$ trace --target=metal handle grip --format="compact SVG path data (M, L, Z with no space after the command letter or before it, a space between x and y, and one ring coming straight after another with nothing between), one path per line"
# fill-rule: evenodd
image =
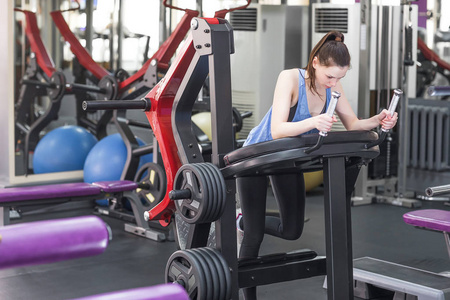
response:
M96 86L90 85L74 83L70 83L72 84L66 84L66 88L72 90L82 91L89 92L104 94L105 94L105 89Z
M335 91L333 91L331 95L331 97L329 105L327 109L326 114L331 117L332 117L336 108L337 103L341 95L339 92ZM322 136L326 136L327 134L327 132L321 131L319 134Z
M339 92L335 91L333 93L332 91L330 102L326 112L327 115L331 117L333 116L338 100L339 99L341 95ZM304 150L305 153L308 154L320 148L323 142L324 137L327 136L327 132L321 131L320 133L319 131L319 136L316 144Z
M82 105L83 110L87 111L96 110L104 110L125 109L141 109L145 111L150 110L151 105L150 101L145 99L139 100L100 100L84 101Z
M450 86L430 86L427 91L429 96L450 96Z
M48 88L56 88L56 84L52 83L45 82L37 80L23 79L22 79L21 83L27 85L31 85L40 86Z
M450 185L441 185L443 186L427 187L425 191L426 195L430 197L443 194L450 193Z
M393 96L390 103L388 110L391 116L393 116L395 112L400 98L403 93L403 91L399 89L395 89L394 92ZM389 130L387 129L382 128L381 130L384 132L389 132Z
M403 93L403 91L399 89L394 89L394 94L391 100L388 110L391 116L394 114L400 98ZM381 144L385 139L389 130L387 129L381 128L381 133L378 139L377 140L372 142L365 145L365 148L368 149Z

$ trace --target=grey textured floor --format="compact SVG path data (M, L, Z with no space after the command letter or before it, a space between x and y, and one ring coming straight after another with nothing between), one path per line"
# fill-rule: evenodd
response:
M176 249L175 242L166 242L160 243L144 239L124 232L122 221L108 217L102 217L113 229L113 238L105 253L95 257L80 259L45 265L10 269L0 271L0 300L31 299L68 299L125 289L159 284L165 282L164 273L167 260ZM417 229L405 224L402 219L402 215L412 209L379 204L362 206L352 207L353 249L354 258L368 256L434 272L450 270L450 261L447 254L443 234ZM309 193L306 215L309 219L305 225L303 237L296 241L284 241L268 236L264 240L261 254L287 251L306 248L314 250L320 255L324 255L325 249L323 211L323 194L320 187ZM326 291L323 287L324 276L314 278L258 287L258 299L327 299ZM40 219L61 218L91 213L90 208L65 212L28 216L15 222L27 222ZM450 209L443 202L423 202L422 208ZM268 202L269 208L274 208L273 200Z

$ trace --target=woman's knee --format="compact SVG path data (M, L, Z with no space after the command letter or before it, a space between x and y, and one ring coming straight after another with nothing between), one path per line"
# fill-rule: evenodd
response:
M282 237L287 240L296 240L300 238L303 232L303 224L300 224L302 225L289 227L288 230L283 229Z

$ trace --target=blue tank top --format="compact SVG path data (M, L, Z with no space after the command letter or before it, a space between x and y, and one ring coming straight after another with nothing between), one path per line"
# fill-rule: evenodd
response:
M272 106L262 120L259 125L252 129L249 134L243 146L245 146L261 142L273 140L271 133L271 124ZM299 69L300 74L299 79L299 84L298 101L295 113L292 122L296 122L304 120L312 117L309 111L306 94L305 73L305 69ZM326 106L328 107L331 96L331 90L326 88ZM313 129L303 134L318 133L318 129Z

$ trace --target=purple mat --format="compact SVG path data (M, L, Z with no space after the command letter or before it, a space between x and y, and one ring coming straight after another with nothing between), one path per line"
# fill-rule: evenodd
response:
M445 232L450 232L450 211L434 209L424 209L422 210L418 210L406 213L403 216L405 223L415 226L422 227L433 230Z
M108 244L110 234L107 226L98 216L84 216L64 219L33 222L0 227L0 269L7 268L38 264L42 264L97 255L104 252Z
M187 293L184 288L177 284L169 283L171 284L162 284L154 286L127 290L108 293L85 297L76 300L189 300Z
M92 183L92 184L101 188L104 192L111 193L129 191L135 190L138 186L137 182L126 180L119 180L117 181L106 181L96 182Z
M0 189L0 202L8 202L41 199L57 198L89 196L99 194L102 192L100 187L92 184L79 182L81 183L69 183L61 184L43 185L35 186L17 187Z

